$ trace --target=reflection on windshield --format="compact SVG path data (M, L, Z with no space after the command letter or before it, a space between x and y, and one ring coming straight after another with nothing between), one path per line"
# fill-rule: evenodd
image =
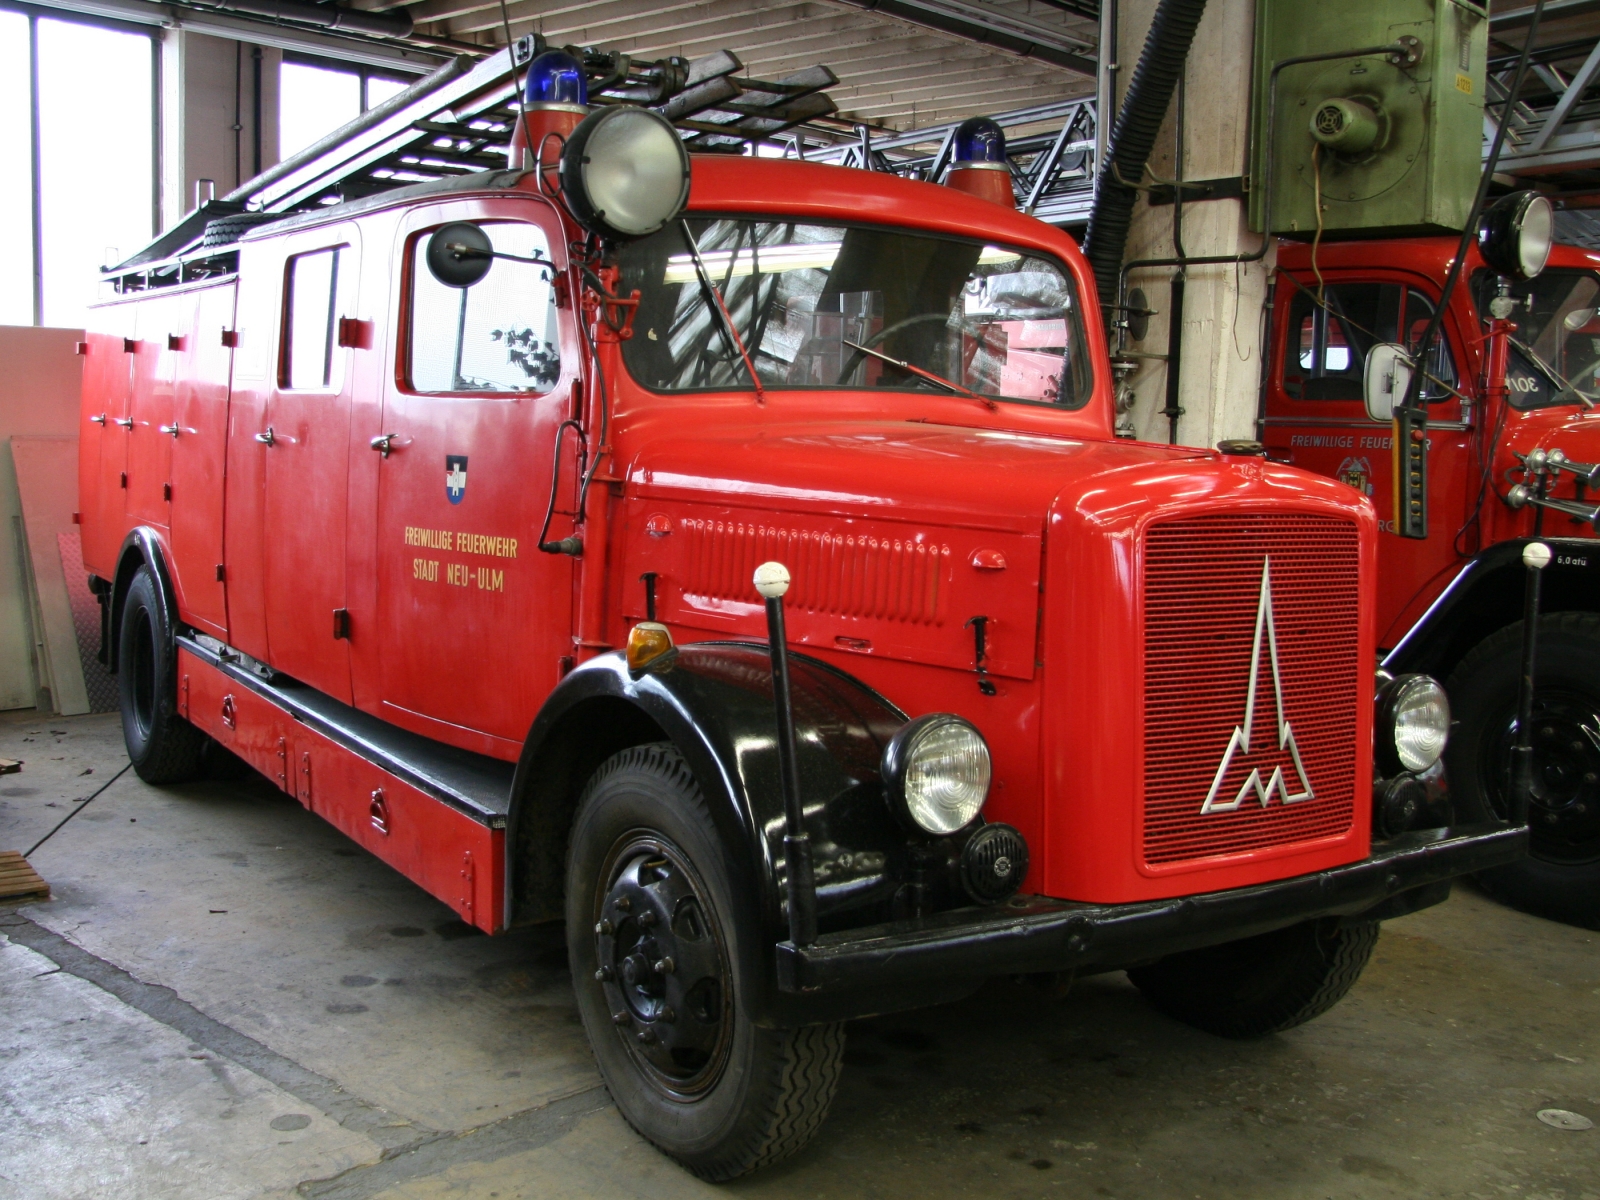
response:
M765 388L939 389L940 384L898 364L906 363L982 396L1076 407L1087 401L1093 382L1076 291L1066 271L1050 260L998 246L882 228L846 228L771 221L701 220L688 222L701 263L722 296ZM624 343L624 358L635 379L656 390L677 391L748 387L742 359L711 305L680 223L622 251L623 288L643 294L631 341Z
M1517 303L1510 318L1517 327L1514 337L1534 353L1532 358L1514 345L1511 350L1507 379L1511 404L1522 409L1581 403L1575 396L1549 374L1553 372L1590 400L1600 399L1600 287L1594 272L1551 268L1530 282L1512 283L1510 295ZM1473 293L1480 313L1487 317L1489 302L1495 295L1498 279L1491 271L1478 271L1473 278Z

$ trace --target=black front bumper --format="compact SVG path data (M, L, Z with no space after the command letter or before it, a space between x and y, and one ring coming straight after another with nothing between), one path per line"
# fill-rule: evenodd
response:
M837 1000L826 1008L854 1009L852 992L860 996L862 1014L901 1008L958 980L980 981L991 976L1072 970L1111 970L1182 951L1256 935L1311 919L1332 916L1380 919L1420 908L1445 897L1450 879L1520 859L1527 851L1527 828L1497 824L1467 829L1416 832L1375 846L1371 856L1357 863L1260 885L1171 899L1115 905L1077 903L1036 896L1018 897L992 908L952 910L912 922L899 922L822 935L814 944L798 947L786 942L777 946L780 991L820 1001Z

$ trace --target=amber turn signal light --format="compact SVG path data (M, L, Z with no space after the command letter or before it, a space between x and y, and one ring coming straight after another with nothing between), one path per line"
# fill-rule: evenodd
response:
M630 631L626 651L627 662L630 670L636 677L648 671L662 668L670 663L677 655L677 649L666 626L655 622L646 621L635 625Z

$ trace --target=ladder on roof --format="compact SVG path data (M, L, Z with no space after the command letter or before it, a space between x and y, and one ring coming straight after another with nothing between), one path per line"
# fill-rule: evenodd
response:
M535 33L480 60L460 55L417 83L250 180L219 200L203 205L132 258L105 271L114 274L180 256L200 243L209 220L246 211L287 215L376 194L397 187L504 168L517 110L514 104L513 54L519 80L527 63L550 47ZM636 60L625 54L588 47L563 47L584 65L592 105L631 103L647 106L673 122L691 151L737 153L746 145L838 111L826 90L839 82L831 69L818 65L775 81L742 78L739 57L724 49L697 59Z

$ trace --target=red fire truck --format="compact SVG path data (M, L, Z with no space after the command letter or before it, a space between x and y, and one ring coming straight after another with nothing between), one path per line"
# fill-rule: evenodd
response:
M1600 475L1600 254L1556 245L1543 272L1518 283L1495 271L1474 247L1436 343L1425 362L1429 457L1425 539L1400 538L1394 528L1390 422L1384 397L1365 403L1364 367L1374 345L1416 342L1433 311L1458 240L1427 238L1322 244L1314 261L1307 245L1284 243L1280 249L1273 346L1264 393L1264 439L1272 458L1340 479L1373 499L1379 519L1376 596L1378 640L1389 672L1425 671L1445 681L1455 719L1446 760L1457 813L1507 812L1519 674L1524 589L1520 553L1528 538L1543 538L1555 553L1545 577L1533 738L1535 759L1528 858L1481 874L1484 884L1510 902L1561 919L1600 928L1600 544L1595 543Z
M979 129L948 187L793 161L698 155L692 165L665 120L616 104L550 136L528 129L517 169L407 186L302 213L216 225L202 243L118 274L87 338L81 472L83 537L135 769L152 783L192 778L215 746L227 749L485 931L564 920L578 1005L605 1082L634 1127L702 1177L724 1180L795 1151L821 1123L839 1073L844 1019L956 999L992 976L1126 970L1155 1006L1204 1030L1240 1037L1286 1028L1323 1012L1349 989L1372 951L1379 921L1443 900L1454 876L1515 861L1527 828L1489 813L1457 820L1440 783L1447 717L1439 685L1421 674L1375 675L1377 522L1369 500L1325 476L1252 456L1118 441L1093 275L1067 235L982 196L999 159Z

